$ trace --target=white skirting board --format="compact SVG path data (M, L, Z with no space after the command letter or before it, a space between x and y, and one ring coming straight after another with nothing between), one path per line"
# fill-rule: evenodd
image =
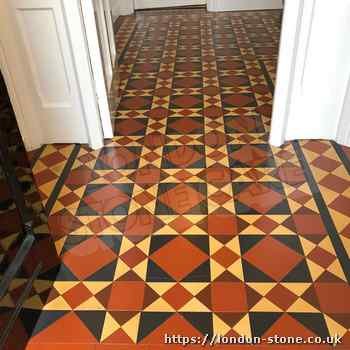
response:
M207 5L208 11L218 12L221 11L227 11L248 10L274 9L281 9L283 6L283 0L208 0Z

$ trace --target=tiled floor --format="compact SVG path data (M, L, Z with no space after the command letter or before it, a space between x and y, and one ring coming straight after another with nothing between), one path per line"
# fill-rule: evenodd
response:
M268 141L281 15L278 11L245 12L209 14L202 10L140 12L136 17L125 17L117 36L120 59L122 101L115 115L116 136L101 151L92 151L84 146L47 146L34 168L50 216L49 221L62 261L61 267L43 275L21 318L28 331L35 315L38 319L28 349L130 349L137 343L137 349L163 349L165 333L202 337L206 334L259 336L280 335L325 337L336 334L343 336L343 349L350 349L350 259L350 150L326 141L307 141L290 143L281 148L270 147ZM55 279L52 289L45 291L45 280ZM48 300L43 304L36 294L47 292Z

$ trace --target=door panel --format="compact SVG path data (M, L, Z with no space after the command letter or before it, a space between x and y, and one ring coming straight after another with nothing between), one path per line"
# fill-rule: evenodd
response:
M88 142L84 120L84 115L80 99L80 92L77 81L69 36L67 31L65 15L61 1L55 0L12 0L8 2L9 10L8 27L20 40L12 40L16 50L16 55L21 55L26 77L35 96L36 109L40 118L40 124L46 143L65 142Z
M135 0L135 9L159 8L166 7L186 6L203 5L204 5L208 2L205 0Z

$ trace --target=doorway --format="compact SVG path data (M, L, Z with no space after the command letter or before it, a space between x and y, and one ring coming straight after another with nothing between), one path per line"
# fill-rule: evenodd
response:
M207 5L207 0L166 0L168 1L160 0L135 0L135 9L140 9L161 8L168 7L189 6Z

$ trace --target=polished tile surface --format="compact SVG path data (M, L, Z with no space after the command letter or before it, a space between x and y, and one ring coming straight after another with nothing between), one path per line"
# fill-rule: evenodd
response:
M29 349L74 349L134 349L163 349L165 332L202 337L206 334L259 336L280 335L325 337L336 334L343 336L344 350L350 347L350 296L349 278L350 200L349 149L324 141L308 141L290 143L281 148L272 148L268 142L281 16L279 11L242 12L210 14L202 10L152 11L124 18L117 35L117 44L120 55L121 102L115 114L115 136L102 150L92 151L84 146L47 147L34 167L44 200L50 211L49 223L62 261L60 266L41 277L40 285L22 318L28 329L35 313L38 319L32 333ZM47 292L45 305L36 302L36 294ZM45 281L53 279L53 287L45 291Z

